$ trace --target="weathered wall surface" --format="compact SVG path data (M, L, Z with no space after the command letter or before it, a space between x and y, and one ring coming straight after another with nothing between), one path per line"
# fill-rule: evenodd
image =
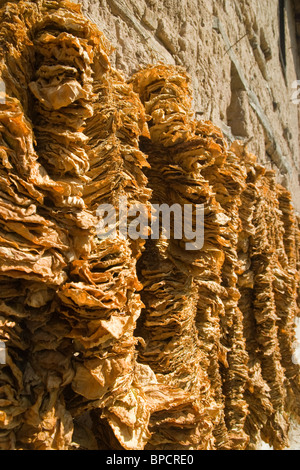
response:
M240 138L247 142L248 149L257 155L263 164L277 171L278 181L292 192L295 209L300 210L299 106L297 102L297 81L300 77L295 25L295 13L292 0L286 0L284 16L286 67L280 58L280 40L279 15L279 1L272 0L174 0L77 0L82 6L83 12L104 32L115 48L111 63L128 76L145 64L160 62L183 65L191 76L194 93L194 109L198 119L208 119L220 126L228 139Z

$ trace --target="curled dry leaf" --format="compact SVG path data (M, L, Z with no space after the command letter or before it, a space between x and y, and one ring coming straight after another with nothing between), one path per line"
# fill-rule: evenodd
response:
M279 450L287 446L290 417L300 419L299 366L293 363L294 320L299 311L300 230L288 191L275 183L274 173L265 170L239 141L229 146L218 128L209 122L195 122L189 78L183 68L163 65L150 66L126 80L108 61L113 48L93 24L82 15L79 6L66 0L21 0L15 3L6 2L0 10L0 75L6 86L6 98L0 105L0 337L6 348L6 362L0 365L0 449L254 449L262 438ZM151 204L204 205L204 244L196 249L186 250L187 235L178 239L172 222L170 237L129 239L125 237L119 224L114 238L97 237L97 206L108 203L117 209L120 198L126 198L129 208L142 203L150 216Z

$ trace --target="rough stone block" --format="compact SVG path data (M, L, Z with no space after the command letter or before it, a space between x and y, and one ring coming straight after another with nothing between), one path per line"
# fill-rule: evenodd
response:
M147 7L146 8L144 14L142 18L142 22L150 29L154 31L157 29L158 25L158 21L156 16L154 12Z

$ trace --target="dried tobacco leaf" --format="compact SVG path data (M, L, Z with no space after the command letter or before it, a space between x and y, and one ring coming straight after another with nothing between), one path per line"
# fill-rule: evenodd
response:
M102 33L81 14L79 6L63 0L22 0L17 3L7 2L0 10L0 72L6 88L5 102L0 104L0 340L6 342L7 362L0 365L0 449L255 449L261 437L277 449L286 448L290 416L299 418L299 366L293 363L294 320L299 311L300 231L288 191L275 183L273 172L265 171L239 141L229 147L219 129L209 122L195 122L189 79L183 68L163 65L151 66L135 74L129 82L109 64L112 48ZM143 203L149 224L153 204L204 206L204 244L191 251L185 248L190 236L177 237L173 219L169 237L149 238L149 226L141 239L124 236L121 216L114 237L97 236L98 208L102 203L120 210L120 197L131 208Z
M298 416L299 384L299 366L293 363L294 320L297 313L297 285L299 278L296 263L296 223L288 192L274 182L274 175L258 165L255 158L237 141L228 149L221 133L210 122L192 122L189 105L188 78L184 79L184 72L178 67L157 66L142 70L132 78L134 88L140 95L149 118L150 140L145 140L142 148L149 156L150 170L146 171L153 193L152 200L161 203L205 203L205 239L203 247L191 257L190 253L181 253L180 240L149 242L141 261L142 294L145 310L140 320L140 332L146 341L146 346L140 350L139 358L170 383L170 377L176 377L176 385L186 389L186 385L205 373L210 382L206 396L211 395L220 408L219 417L211 421L212 447L219 449L238 449L255 448L261 437L277 449L288 446L287 433L290 413ZM186 371L185 382L181 380L180 365L187 365L199 347L201 373L196 366ZM200 433L198 443L191 438L188 444L200 449L205 441L205 435ZM186 310L189 297L198 298L196 314L194 300ZM193 347L185 343L187 336L192 339ZM198 401L204 400L198 392ZM187 325L191 328L185 336ZM175 98L178 106L173 105Z

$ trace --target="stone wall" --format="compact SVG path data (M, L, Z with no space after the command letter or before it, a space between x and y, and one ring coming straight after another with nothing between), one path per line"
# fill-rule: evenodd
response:
M77 0L82 6L83 12L104 32L115 48L111 62L128 77L143 65L160 62L184 66L191 76L194 93L194 109L198 119L210 120L221 128L229 140L238 137L247 143L247 148L258 156L262 164L277 170L279 182L291 191L295 208L300 212L300 199L299 108L297 91L300 87L299 60L296 37L295 11L292 0L285 0L283 29L280 30L279 1L273 0L169 0ZM285 34L285 47L280 48Z

